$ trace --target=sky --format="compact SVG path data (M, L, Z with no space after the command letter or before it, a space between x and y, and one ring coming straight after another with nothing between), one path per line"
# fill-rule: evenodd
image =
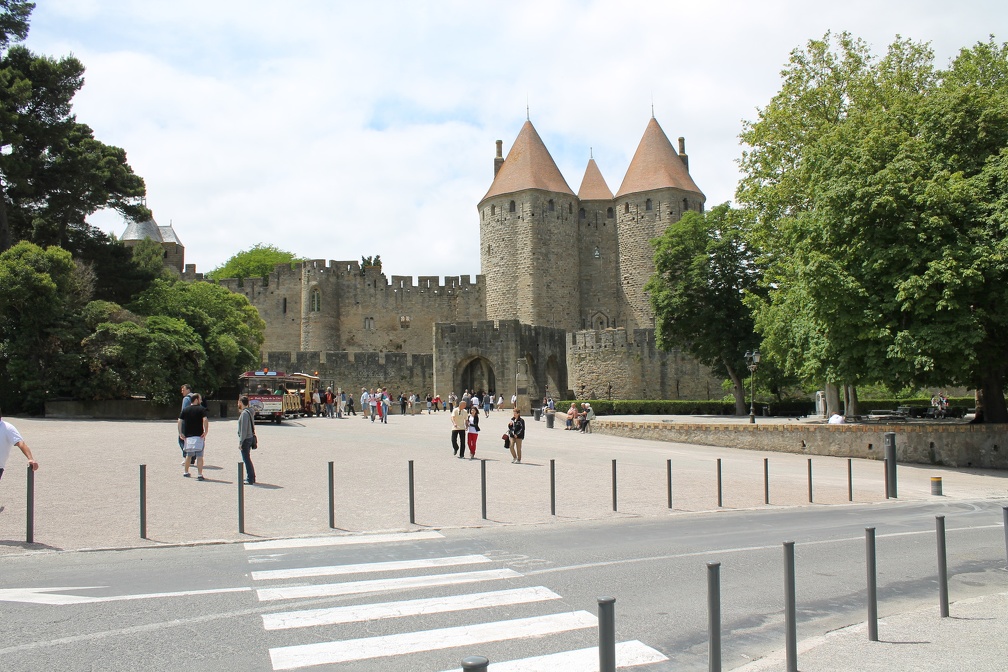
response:
M225 0L38 0L26 46L54 58L72 54L86 65L85 85L73 103L78 120L91 126L100 141L125 148L131 166L147 183L147 203L159 224L172 224L186 251L186 261L206 273L255 243L273 245L310 259L351 260L379 254L386 275L474 276L480 272L478 203L492 183L496 139L503 140L505 156L528 115L573 191L577 192L589 157L593 155L611 191L616 192L652 113L674 145L684 136L692 178L705 194L708 208L732 199L738 179L739 131L777 93L790 52L829 32L849 31L881 55L896 36L930 43L941 67L962 48L989 38L1008 42L1008 6L1002 0L797 2L792 0L730 1L631 0L373 1L300 0L295 3ZM102 212L91 218L94 225L120 236L127 226L117 213Z

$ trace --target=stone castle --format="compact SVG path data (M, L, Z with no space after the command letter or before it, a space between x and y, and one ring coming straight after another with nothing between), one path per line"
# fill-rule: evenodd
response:
M657 350L645 284L654 270L652 240L689 210L703 212L705 197L690 176L683 137L677 152L656 120L651 118L617 193L610 191L594 159L589 160L577 194L571 190L531 122L526 121L505 158L498 139L491 186L479 203L481 275L475 278L385 276L380 266L363 266L357 261L308 260L295 268L280 264L265 278L221 280L221 284L248 297L266 323L263 364L277 370L317 372L325 383L351 390L378 385L425 395L470 389L494 390L508 399L517 390L523 407L536 406L543 397L638 399L720 399L722 382L684 352ZM193 265L185 265L184 279L201 280ZM170 244L182 246L172 231ZM179 263L172 248L173 267Z

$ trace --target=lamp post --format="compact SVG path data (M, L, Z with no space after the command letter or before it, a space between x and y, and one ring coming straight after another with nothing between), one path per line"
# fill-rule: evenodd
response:
M751 376L751 395L750 414L749 419L751 424L755 424L754 397L754 380L755 372L760 361L760 354L757 348L752 351L748 351L745 353L745 357Z

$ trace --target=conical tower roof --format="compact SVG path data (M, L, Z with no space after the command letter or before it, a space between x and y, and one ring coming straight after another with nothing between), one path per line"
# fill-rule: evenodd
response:
M653 116L649 122L615 198L628 194L667 188L675 188L703 195L691 178L685 166L657 121Z
M526 121L503 163L486 195L481 199L481 203L488 198L529 189L537 189L553 192L574 195L530 121Z
M588 163L577 195L580 200L613 200L613 195L606 183L595 161L592 157Z
M137 222L131 221L120 238L121 241L149 239L159 243L163 242L163 240L160 229L156 222L152 219L141 222Z

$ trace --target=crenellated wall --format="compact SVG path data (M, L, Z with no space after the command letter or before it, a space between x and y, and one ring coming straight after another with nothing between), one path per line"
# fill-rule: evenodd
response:
M568 335L567 358L571 387L576 397L583 398L645 399L717 399L722 398L721 379L712 375L708 368L678 349L666 353L657 348L653 330L635 330L631 333L622 328L575 332Z
M400 392L414 392L424 396L433 389L433 354L419 354L367 352L271 351L266 354L265 363L270 369L279 371L316 373L321 378L323 389L327 386L355 393L355 398L359 397L361 387L386 387L395 398Z

